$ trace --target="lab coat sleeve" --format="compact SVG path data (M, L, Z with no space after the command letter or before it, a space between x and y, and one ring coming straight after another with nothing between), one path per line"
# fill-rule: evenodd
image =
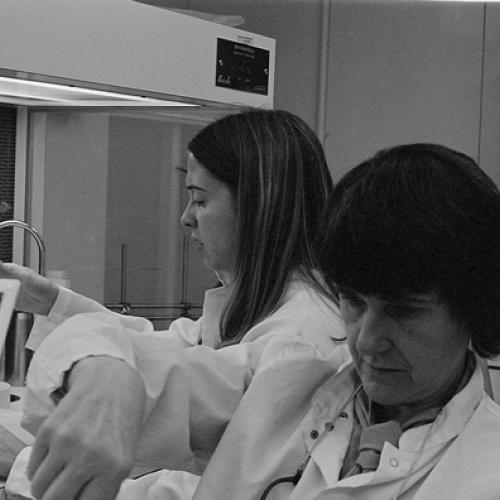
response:
M211 455L249 382L262 347L259 343L233 346L218 350L202 346L176 349L164 336L141 333L125 328L119 318L107 313L88 313L74 316L55 329L45 340L35 354L29 369L22 425L34 434L55 407L50 394L62 386L64 375L76 361L92 355L108 355L125 361L138 372L144 382L146 393L145 418L137 452L137 466L177 469L200 473Z
M39 347L41 343L52 331L66 320L78 314L98 312L112 315L116 317L124 328L140 332L149 333L154 331L152 323L145 318L119 314L108 309L96 301L60 286L56 301L47 316L36 315L34 323L26 347L34 351ZM160 335L168 335L175 346L184 347L195 345L198 341L201 334L200 320L194 321L188 318L180 318L171 324L169 329L165 331L156 331Z
M351 359L345 346L338 346L325 358L316 356L303 343L293 343L294 355L283 356L276 362L265 362L265 368L257 371L251 383L236 410L216 450L205 470L193 500L219 499L259 499L268 484L278 478L293 475L307 455L306 443L311 428L304 428L302 423L305 416L310 412L314 414L322 410L317 406L311 407L311 399L321 385ZM284 484L276 488L268 498L288 498L290 484Z

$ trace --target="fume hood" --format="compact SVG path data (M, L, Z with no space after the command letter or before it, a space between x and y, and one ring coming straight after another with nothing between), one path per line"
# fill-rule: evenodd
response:
M0 136L5 164L0 163L2 182L0 186L0 220L15 219L27 222L41 234L45 243L47 274L65 272L73 289L118 310L148 317L162 328L174 317L199 314L204 289L215 285L213 273L208 272L179 223L186 197L184 174L187 142L204 126L217 117L246 107L273 108L275 40L203 18L154 6L150 0L0 0ZM12 261L38 269L37 251L32 241L25 240L22 231L0 233L0 249L12 249Z
M46 248L47 274L65 273L74 289L119 310L147 316L162 328L174 317L199 314L204 289L214 285L213 273L208 273L178 222L186 197L181 169L185 165L187 141L207 123L221 115L246 107L273 108L275 40L233 27L151 5L149 0L0 0L0 162L0 220L15 219L27 222L41 234ZM24 239L24 233L8 229L0 234L1 257L36 269L40 259L32 242ZM17 326L14 335L22 360L22 340L26 337ZM18 370L22 383L24 368ZM13 365L25 367L23 361Z
M160 108L185 105L272 108L273 102L275 43L273 39L199 18L131 0L1 0L0 6L0 102L33 107L138 107Z

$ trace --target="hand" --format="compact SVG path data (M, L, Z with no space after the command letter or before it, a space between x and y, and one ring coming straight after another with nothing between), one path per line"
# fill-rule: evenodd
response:
M70 388L52 414L42 425L38 431L28 467L28 476L32 483L32 493L38 500L111 500L117 495L121 482L127 477L133 466L136 446L144 412L145 391L143 383L138 374L123 361L105 356L84 358L73 367L69 380Z
M6 263L0 262L0 278L16 279L20 280L21 285L16 305L17 310L36 314L47 315L57 299L58 291L58 286L34 271L26 267L11 263Z

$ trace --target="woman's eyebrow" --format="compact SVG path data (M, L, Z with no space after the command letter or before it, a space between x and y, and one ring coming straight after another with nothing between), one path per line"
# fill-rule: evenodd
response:
M381 300L388 303L403 303L424 306L434 304L437 300L435 296L430 296L426 294L365 294L349 287L341 286L337 286L336 289L337 293L348 295L365 295L369 296L372 295L377 297Z
M391 297L387 296L387 297L382 296L381 299L387 302L396 303L401 303L417 305L423 306L430 305L436 303L436 298L427 296L415 295L397 295Z

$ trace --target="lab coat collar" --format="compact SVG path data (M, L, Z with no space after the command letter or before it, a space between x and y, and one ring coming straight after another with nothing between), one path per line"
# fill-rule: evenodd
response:
M484 390L484 382L483 375L476 356L475 357L475 367L471 377L467 384L446 404L432 425L432 432L427 441L426 448L440 445L455 438L462 430L470 419L472 415L485 395ZM410 429L401 436L399 444L399 449L406 451L415 451L418 447L418 443L422 438L425 433L428 426L424 425Z
M231 296L233 285L224 285L206 291L203 306L203 319L201 335L202 343L210 347L215 347L221 342L221 335L220 326L222 315Z
M455 436L460 432L470 418L483 396L484 379L476 356L476 361L474 371L468 383L447 403L438 416L434 424L431 442L436 445ZM325 422L334 419L342 407L346 405L353 393L360 384L360 380L349 357L334 376L330 377L316 392L311 401L312 410L311 414L314 418ZM400 439L400 448L405 449L414 439L406 439L420 433L423 425L406 431ZM347 346L341 346L337 350L347 350Z
M224 285L210 289L205 292L203 307L203 322L201 334L202 344L212 347L216 347L221 342L221 336L220 325L222 316L233 292L234 288L234 282L228 285ZM291 275L290 280L286 288L282 302L288 302L297 291L307 291L313 298L317 297L330 307L331 307L326 298L321 297L317 294L311 293L310 287L300 273L295 271Z
M485 397L483 376L478 362L468 383L445 406L433 424L424 425L407 430L401 437L398 448L386 442L382 451L379 467L376 471L343 479L341 483L346 487L385 483L389 481L400 481L410 467L416 455L421 453L423 462L431 463L438 459L439 451L446 443L450 442L463 430L481 401ZM304 421L301 430L307 449L320 469L326 484L331 487L338 483L338 473L342 461L337 459L338 467L333 466L334 456L325 461L322 456L326 447L321 445L322 438L328 435L327 431L320 432L320 436L313 439L312 431L326 429L329 422L339 421L339 414L345 414L343 440L338 441L335 448L346 448L352 431L353 395L359 385L359 378L351 362L347 361L338 372L323 384L313 397L311 411ZM392 464L396 461L401 466L395 468ZM332 435L331 439L337 439Z

